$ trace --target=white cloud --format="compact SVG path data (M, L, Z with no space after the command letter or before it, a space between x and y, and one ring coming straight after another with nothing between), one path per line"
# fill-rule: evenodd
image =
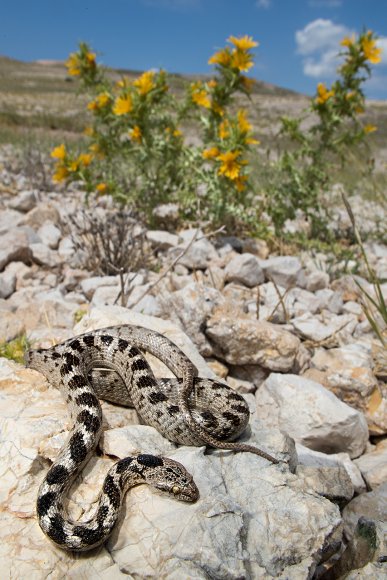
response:
M267 9L270 8L271 4L271 0L257 0L256 2L256 6L259 8Z
M301 30L297 31L295 36L297 47L297 51L303 58L303 71L305 75L315 78L325 78L333 76L339 63L337 56L340 50L340 41L345 36L351 35L352 31L346 26L334 23L330 20L319 18L309 23Z

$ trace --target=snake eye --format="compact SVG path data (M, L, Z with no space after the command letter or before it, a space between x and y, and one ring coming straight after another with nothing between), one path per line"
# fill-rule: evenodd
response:
M174 495L176 495L180 493L180 487L176 485L175 484L172 488L172 491Z

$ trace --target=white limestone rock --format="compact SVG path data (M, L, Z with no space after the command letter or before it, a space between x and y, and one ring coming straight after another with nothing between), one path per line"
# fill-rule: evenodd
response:
M292 368L300 343L298 338L280 327L268 322L255 320L238 312L238 315L227 307L221 307L216 310L207 323L206 335L213 341L217 356L229 363L234 365L253 364L258 364L270 370L284 372Z
M226 281L239 283L251 288L263 283L265 278L264 273L260 265L260 260L254 255L250 253L243 253L235 256L227 265L225 269L225 275Z
M346 453L328 454L312 450L299 443L296 443L296 450L299 464L309 467L343 467L346 471L351 481L356 494L364 493L367 490L365 482L358 467L355 462L351 460L350 456Z
M195 504L182 503L158 494L147 486L137 486L127 494L120 522L105 545L81 557L62 551L51 544L38 527L35 514L35 503L38 486L49 466L49 461L65 438L69 424L65 404L57 390L49 386L39 373L0 358L0 386L3 397L0 401L0 421L4 436L2 449L5 472L3 476L0 503L3 515L0 537L3 574L15 578L48 576L76 578L85 577L118 578L122 577L181 578L181 573L197 579L216 578L301 578L311 577L323 550L335 545L341 538L340 513L335 505L312 490L283 466L274 466L256 455L218 451L205 455L203 448L177 447L162 438L154 429L139 425L107 429L101 443L104 455L92 457L79 479L79 486L70 492L69 515L75 519L90 517L107 471L112 462L106 455L125 456L137 447L154 452L161 452L181 462L192 473L200 491L200 500ZM252 435L268 446L270 438L279 445L285 441L278 431L258 432ZM51 439L51 448L45 443Z
M196 282L192 282L181 289L166 296L163 292L162 304L163 309L171 320L175 321L191 338L203 356L211 356L212 352L212 348L207 339L203 331L205 327L207 320L211 315L215 307L225 302L224 298L220 292L214 288L205 286Z
M304 282L305 275L304 274L301 262L298 257L288 256L277 256L264 260L260 260L260 264L265 273L267 279L272 280L278 285L287 288L294 286L300 285L300 282Z
M31 190L26 190L21 192L9 202L10 207L20 212L27 212L31 210L36 206L37 202L37 195L35 191Z
M32 258L34 262L41 266L45 266L51 268L58 266L61 262L61 260L57 252L56 252L49 247L43 243L38 242L30 244L30 248L32 253Z
M191 270L205 270L211 262L213 260L217 260L219 256L216 250L210 241L206 238L202 237L203 235L201 231L196 235L197 229L191 229L180 232L179 237L183 240L179 245L172 248L168 252L171 258L174 259L181 254L184 249L189 245L194 236L196 236L195 240L179 261L180 264Z
M368 440L368 431L366 419L362 413L350 407L341 401L332 393L316 382L294 375L285 375L272 373L256 393L257 416L267 428L274 427L282 429L297 441L314 450L329 453L347 452L351 458L359 457L364 451Z
M29 233L26 229L17 227L0 236L0 272L11 262L16 261L21 261L28 264L31 262L32 254L30 247L30 238Z
M6 269L4 272L0 273L0 298L6 299L15 291L16 287L16 274Z
M57 250L62 236L61 230L56 226L50 222L46 222L39 228L37 233L41 239L42 243L49 247L49 248L53 250Z
M146 233L147 240L151 243L154 248L158 250L166 250L179 244L179 236L166 231L158 230L148 230Z
M376 445L375 449L370 452L363 455L357 459L355 461L369 489L373 490L387 481L387 440L384 440Z

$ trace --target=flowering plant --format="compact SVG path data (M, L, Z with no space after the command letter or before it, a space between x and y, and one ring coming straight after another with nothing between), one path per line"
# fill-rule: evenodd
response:
M248 122L246 110L240 109L235 116L228 111L237 90L249 94L253 82L243 74L253 66L252 50L258 44L247 36L237 38L232 36L229 40L230 45L214 54L208 62L215 65L217 76L207 82L198 81L189 85L184 101L180 102L170 93L167 74L163 71L147 71L133 81L125 77L114 83L96 61L96 54L83 42L78 52L71 54L67 62L69 74L79 78L84 89L91 93L92 97L87 106L92 121L84 131L89 139L88 150L77 155L70 153L62 143L50 153L56 161L54 181L81 181L87 194L109 194L119 201L134 205L150 219L155 205L167 201L178 201L187 217L223 222L233 218L233 209L238 207L241 214L247 198L241 194L249 189L246 154L251 145L258 143L252 136L252 125ZM184 139L182 126L192 119L200 123L202 143L190 146Z

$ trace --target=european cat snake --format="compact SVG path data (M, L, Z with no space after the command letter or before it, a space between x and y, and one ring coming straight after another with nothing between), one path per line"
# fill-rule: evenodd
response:
M99 440L102 428L102 412L98 397L125 406L134 406L143 423L153 426L170 441L188 445L209 445L217 448L253 452L274 463L279 460L252 446L231 441L243 432L249 420L249 408L243 397L223 383L210 379L198 378L196 368L185 354L171 341L157 332L136 326L123 325L91 331L50 348L30 351L27 356L27 366L39 371L53 384L60 389L67 403L73 424L69 437L39 488L37 503L37 513L40 526L46 535L60 548L79 551L91 549L105 541L115 525L126 490L139 483L147 483L183 501L194 501L200 496L192 477L181 464L170 459L146 454L135 455L118 461L109 471L105 479L95 515L87 522L73 522L67 517L63 507L64 497L77 476L89 459ZM176 375L176 379L156 379L141 351L146 351L157 357ZM111 369L110 374L97 368Z

